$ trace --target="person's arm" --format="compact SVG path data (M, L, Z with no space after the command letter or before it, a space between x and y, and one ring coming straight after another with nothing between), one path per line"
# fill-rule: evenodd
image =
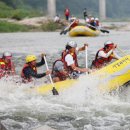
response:
M88 48L88 44L86 42L83 47L79 48L78 49L78 53L80 51L84 51L87 45Z
M113 49L111 50L107 53L106 53L103 51L99 51L98 56L98 57L102 57L107 58L113 53Z
M83 72L89 72L89 69L87 68L80 68L75 66L75 64L72 64L70 65L71 67L74 71Z
M38 74L33 71L30 67L28 67L24 69L23 72L25 76L25 77L29 79L30 77L31 76L35 78L41 78L47 75L45 74L47 73Z
M114 51L113 52L113 57L118 60L119 59L122 57L120 56Z
M36 63L36 67L39 67L45 64L44 57L45 54L41 54L41 61Z
M90 70L86 68L82 68L76 67L74 63L73 58L69 53L67 56L66 54L65 60L67 63L67 65L71 67L74 71L85 72L89 71Z

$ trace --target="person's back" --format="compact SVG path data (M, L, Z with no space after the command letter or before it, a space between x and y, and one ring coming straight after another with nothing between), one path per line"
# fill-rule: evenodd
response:
M68 73L65 69L64 61L61 59L63 58L56 60L53 64L52 70L52 74L53 80L54 82L63 81L67 79L68 75Z

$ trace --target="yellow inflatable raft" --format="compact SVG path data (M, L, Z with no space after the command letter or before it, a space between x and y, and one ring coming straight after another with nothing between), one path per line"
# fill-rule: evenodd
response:
M70 30L69 34L71 37L80 36L97 36L101 33L100 32L99 30L93 30L86 26L78 26L74 27L74 28Z
M125 56L119 60L118 60L103 68L89 75L92 76L99 76L100 78L100 82L99 86L98 86L101 91L104 92L109 92L114 90L121 86L130 80L130 55L126 55L128 56ZM54 84L56 89L60 92L61 91L71 87L79 81L77 80L68 80L64 81L58 82ZM32 90L41 94L45 94L52 93L52 88L53 88L52 84L47 84L49 85L45 85L37 87L32 88Z

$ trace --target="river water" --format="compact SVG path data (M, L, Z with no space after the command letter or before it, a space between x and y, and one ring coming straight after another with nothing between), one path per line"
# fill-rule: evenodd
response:
M0 80L0 119L3 125L9 130L34 130L40 127L45 127L40 130L50 130L54 129L59 130L130 130L130 92L129 85L124 87L121 91L118 90L111 94L103 94L98 91L97 86L98 82L95 78L91 77L86 78L83 77L75 86L63 92L61 92L59 96L52 96L52 94L45 96L34 93L25 92L23 88L30 87L30 85L25 85L18 83L7 78ZM25 56L28 54L35 54L40 60L40 54L44 52L47 56L47 60L49 64L49 68L52 68L52 63L60 56L61 52L65 47L66 43L71 40L75 40L80 48L85 43L89 43L88 54L88 61L89 67L97 50L101 48L106 40L111 40L114 42L122 49L125 54L130 54L130 35L128 31L111 31L110 35L106 34L102 34L98 37L80 37L72 38L66 35L61 37L58 32L51 32L43 33L45 32L25 33L0 33L0 54L5 51L9 51L13 53L13 58L16 67L17 75L20 75L20 72L24 63ZM78 55L80 65L85 67L85 52ZM39 84L43 83L43 80L47 80L47 78L42 78L44 79L36 80L31 86L38 83ZM40 67L39 71L45 71L45 66L41 68ZM122 56L125 55L121 52L117 51L118 54ZM16 80L20 80L18 76Z

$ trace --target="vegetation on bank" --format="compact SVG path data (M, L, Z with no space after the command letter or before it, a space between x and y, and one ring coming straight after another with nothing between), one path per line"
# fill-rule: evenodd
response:
M43 31L55 31L63 28L63 24L52 22L54 21L49 21L49 22L41 25L42 32Z
M4 21L0 21L0 32L25 32L30 31L34 29L35 28L31 26L21 25L17 24Z
M48 22L41 25L37 27L35 26L23 25L10 22L4 21L0 21L0 32L29 32L44 31L54 31L61 30L63 27L63 25L58 23L54 23L53 21L48 21Z

